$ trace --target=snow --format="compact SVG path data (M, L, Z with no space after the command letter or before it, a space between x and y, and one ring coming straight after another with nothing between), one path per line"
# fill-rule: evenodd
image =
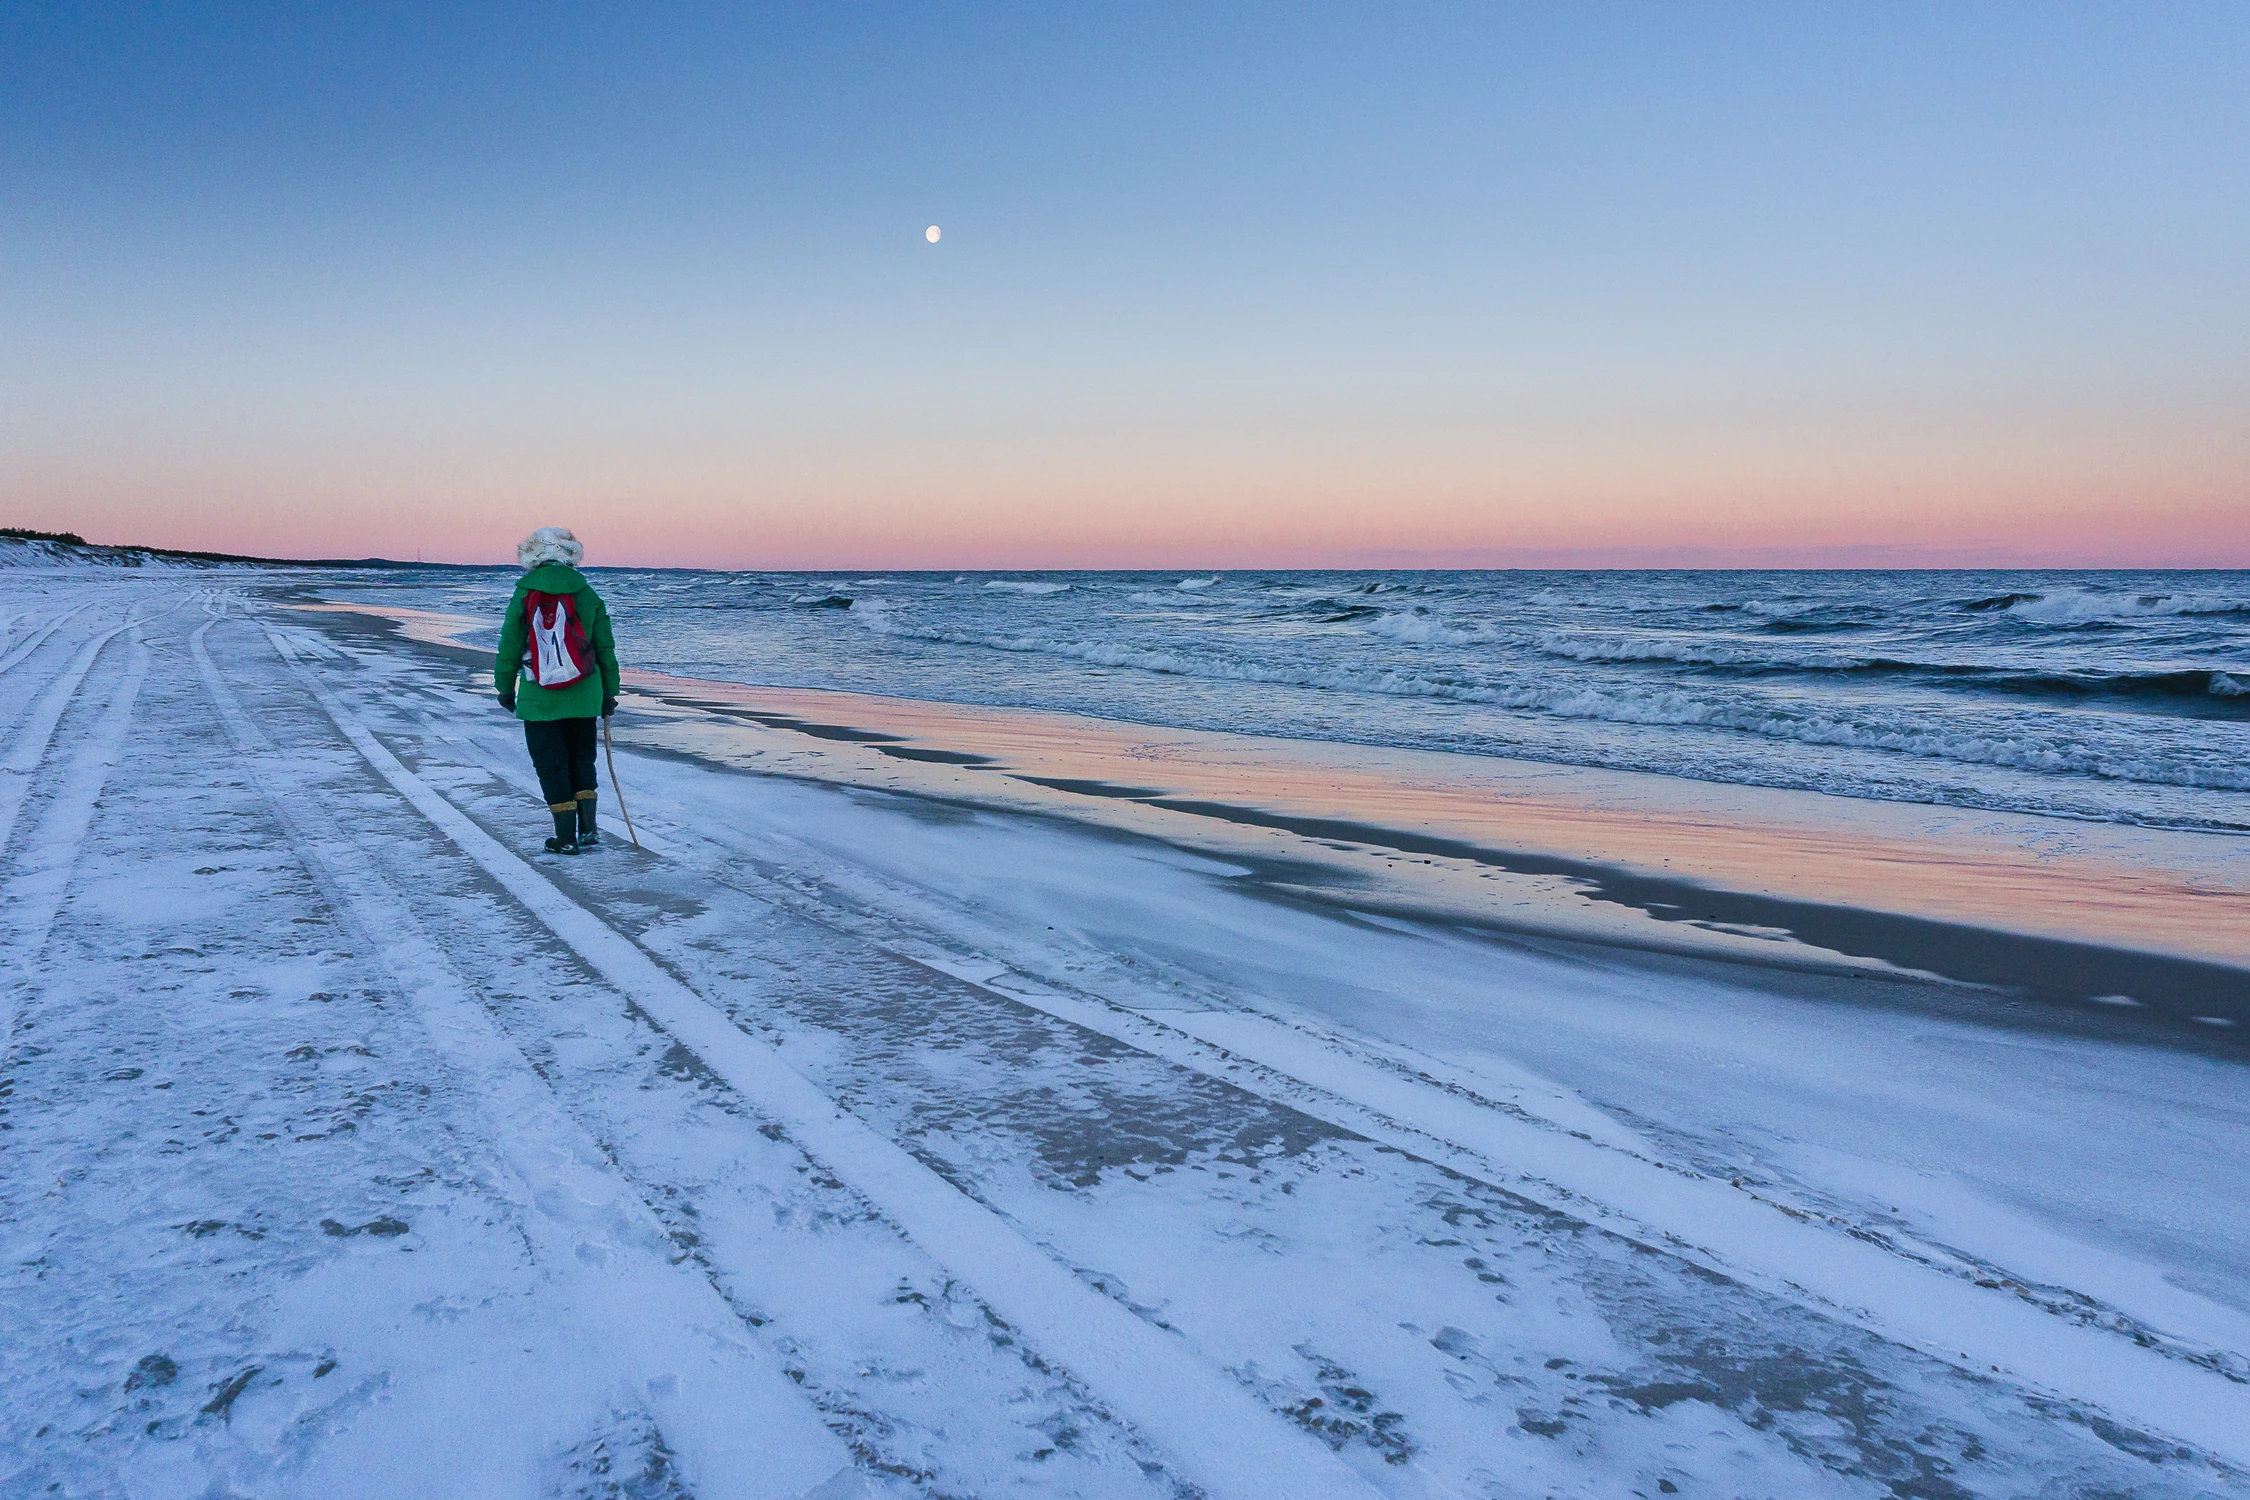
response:
M64 572L109 571L128 568L154 573L198 572L213 565L159 554L144 548L91 545L79 546L32 538L0 536L0 568Z
M2250 1132L2233 1057L1994 1024L1941 993L1836 975L1793 985L1721 965L1494 938L1437 921L1312 906L1245 864L1057 819L758 773L672 748L629 694L617 753L644 850L630 847L604 782L605 848L572 862L535 855L542 816L517 734L464 656L338 615L294 611L240 579L21 571L0 584L0 870L7 1018L0 1147L0 1493L636 1495L1757 1495L2250 1494Z

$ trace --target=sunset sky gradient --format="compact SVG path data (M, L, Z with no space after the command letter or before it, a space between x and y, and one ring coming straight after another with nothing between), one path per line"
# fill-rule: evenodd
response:
M144 6L13 6L0 13L0 521L126 541L282 555L504 560L533 524L576 526L597 562L766 567L1888 564L2250 565L2250 6L2211 5L964 6Z

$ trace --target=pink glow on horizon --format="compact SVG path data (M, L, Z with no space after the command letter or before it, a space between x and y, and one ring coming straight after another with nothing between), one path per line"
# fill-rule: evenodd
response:
M1827 490L1814 505L1795 495L1669 496L1654 504L1598 491L1536 493L1512 486L1418 498L1359 490L1236 495L1228 502L1151 502L1091 484L1065 494L857 494L808 486L750 491L745 499L699 494L638 501L606 486L553 486L550 498L425 495L403 503L343 496L309 506L244 487L151 503L132 493L44 500L19 496L6 523L82 533L91 540L272 556L509 563L518 537L536 525L569 524L587 541L590 565L767 569L951 569L1357 567L2249 567L2250 506L2236 493L2151 488L2147 497L1986 489L1964 496Z
M952 569L1537 566L2250 566L2250 440L2194 411L2110 425L1894 422L1854 430L1840 422L1704 429L1684 420L1590 428L1522 422L1512 429L1382 423L1209 431L1162 423L1087 434L968 438L871 416L850 433L626 441L597 433L569 444L496 434L488 449L438 449L358 436L203 452L152 443L144 454L17 456L0 476L11 505L0 523L79 532L93 539L261 555L508 563L518 537L536 525L568 524L587 540L593 564L771 569Z

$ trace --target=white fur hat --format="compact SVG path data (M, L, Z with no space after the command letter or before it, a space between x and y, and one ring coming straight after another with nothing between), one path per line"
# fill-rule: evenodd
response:
M583 547L569 529L560 527L542 527L531 533L518 547L518 565L528 570L550 562L575 567L583 557Z

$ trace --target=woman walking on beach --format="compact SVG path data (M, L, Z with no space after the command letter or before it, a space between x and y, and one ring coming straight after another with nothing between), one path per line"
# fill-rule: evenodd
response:
M527 746L556 828L544 846L549 853L572 855L597 844L595 760L597 714L606 720L616 708L620 677L606 605L576 567L584 548L567 528L546 527L534 531L518 548L518 563L526 570L507 609L495 662L494 681L500 703L523 721Z

